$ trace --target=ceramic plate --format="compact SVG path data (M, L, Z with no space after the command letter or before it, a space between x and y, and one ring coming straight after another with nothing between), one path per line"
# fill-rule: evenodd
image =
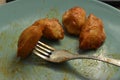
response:
M69 61L65 63L59 64L54 64L46 62L40 58L34 55L33 54L26 59L24 60L20 60L16 58L17 47L17 43L19 36L24 29L29 26L35 21L41 18L46 18L44 17L52 18L54 17L59 19L60 23L61 22L61 18L63 13L67 10L75 6L80 6L86 10L87 16L91 13L102 19L104 24L105 30L107 37L105 42L98 50L94 51L83 52L77 47L79 47L78 43L79 45L78 37L68 36L70 35L65 35L65 39L58 41L51 41L45 40L46 43L58 49L66 49L74 53L78 52L78 51L83 54L102 54L105 56L117 59L120 59L120 11L108 5L98 1L94 0L17 0L4 5L0 6L0 80L90 80L88 79L95 80L119 80L120 78L120 68L116 66L114 66L110 64L104 63L100 61L92 60L85 60L87 59L81 60L83 59Z

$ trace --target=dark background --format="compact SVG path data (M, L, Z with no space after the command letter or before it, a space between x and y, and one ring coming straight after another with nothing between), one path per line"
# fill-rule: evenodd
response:
M13 0L6 0L6 2L15 1Z

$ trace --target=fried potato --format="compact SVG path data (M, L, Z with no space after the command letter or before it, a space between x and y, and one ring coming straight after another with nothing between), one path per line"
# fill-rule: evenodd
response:
M58 20L59 19L53 18L54 19L43 18L45 19L41 19L35 22L33 25L41 25L45 27L44 31L43 32L43 36L49 39L60 40L58 39L63 39L64 37L64 31L61 25Z
M86 49L84 50L89 49L96 49L100 47L103 43L105 40L106 36L104 30L103 24L101 19L97 18L95 15L91 14L88 16L88 18L85 23L81 30L80 36L79 39L80 44L79 45L81 49Z
M80 7L74 7L70 9L65 12L62 17L62 22L67 32L74 35L79 35L82 27L84 25L86 18L86 13L84 9Z
M19 38L18 43L17 57L25 58L31 53L37 42L42 36L43 35L42 32L44 28L45 27L39 26L31 26L27 28L26 28L21 34Z

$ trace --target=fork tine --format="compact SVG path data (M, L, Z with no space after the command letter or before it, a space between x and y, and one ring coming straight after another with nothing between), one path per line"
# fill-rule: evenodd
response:
M39 54L42 54L48 57L50 54L49 53L45 51L40 48L39 49L36 45L35 48L35 49L38 53L39 51ZM51 52L50 51L50 53L51 53Z
M54 51L55 49L53 47L49 46L46 44L39 41L38 40L38 44L39 44L50 50Z
M41 58L48 59L46 58L50 57L50 55L52 52L52 51L56 50L54 48L43 43L39 41L38 42L35 47L33 51L33 53L41 57Z
M51 52L51 50L44 48L44 47L37 44L35 48L39 51L43 51L41 52L47 55L49 55Z
M44 55L39 53L39 52L34 49L33 52L35 54L38 56L39 56L44 59L45 59L49 58L45 56Z

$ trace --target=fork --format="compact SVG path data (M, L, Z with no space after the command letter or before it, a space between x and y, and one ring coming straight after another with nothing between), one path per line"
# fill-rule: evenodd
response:
M104 62L115 65L120 67L120 60L109 58L102 55L96 56L98 55L88 55L74 54L71 53L67 50L57 50L54 48L40 41L39 40L32 52L38 56L42 58L47 61L55 63L59 63L64 62L69 60L78 59L89 59L96 60Z

